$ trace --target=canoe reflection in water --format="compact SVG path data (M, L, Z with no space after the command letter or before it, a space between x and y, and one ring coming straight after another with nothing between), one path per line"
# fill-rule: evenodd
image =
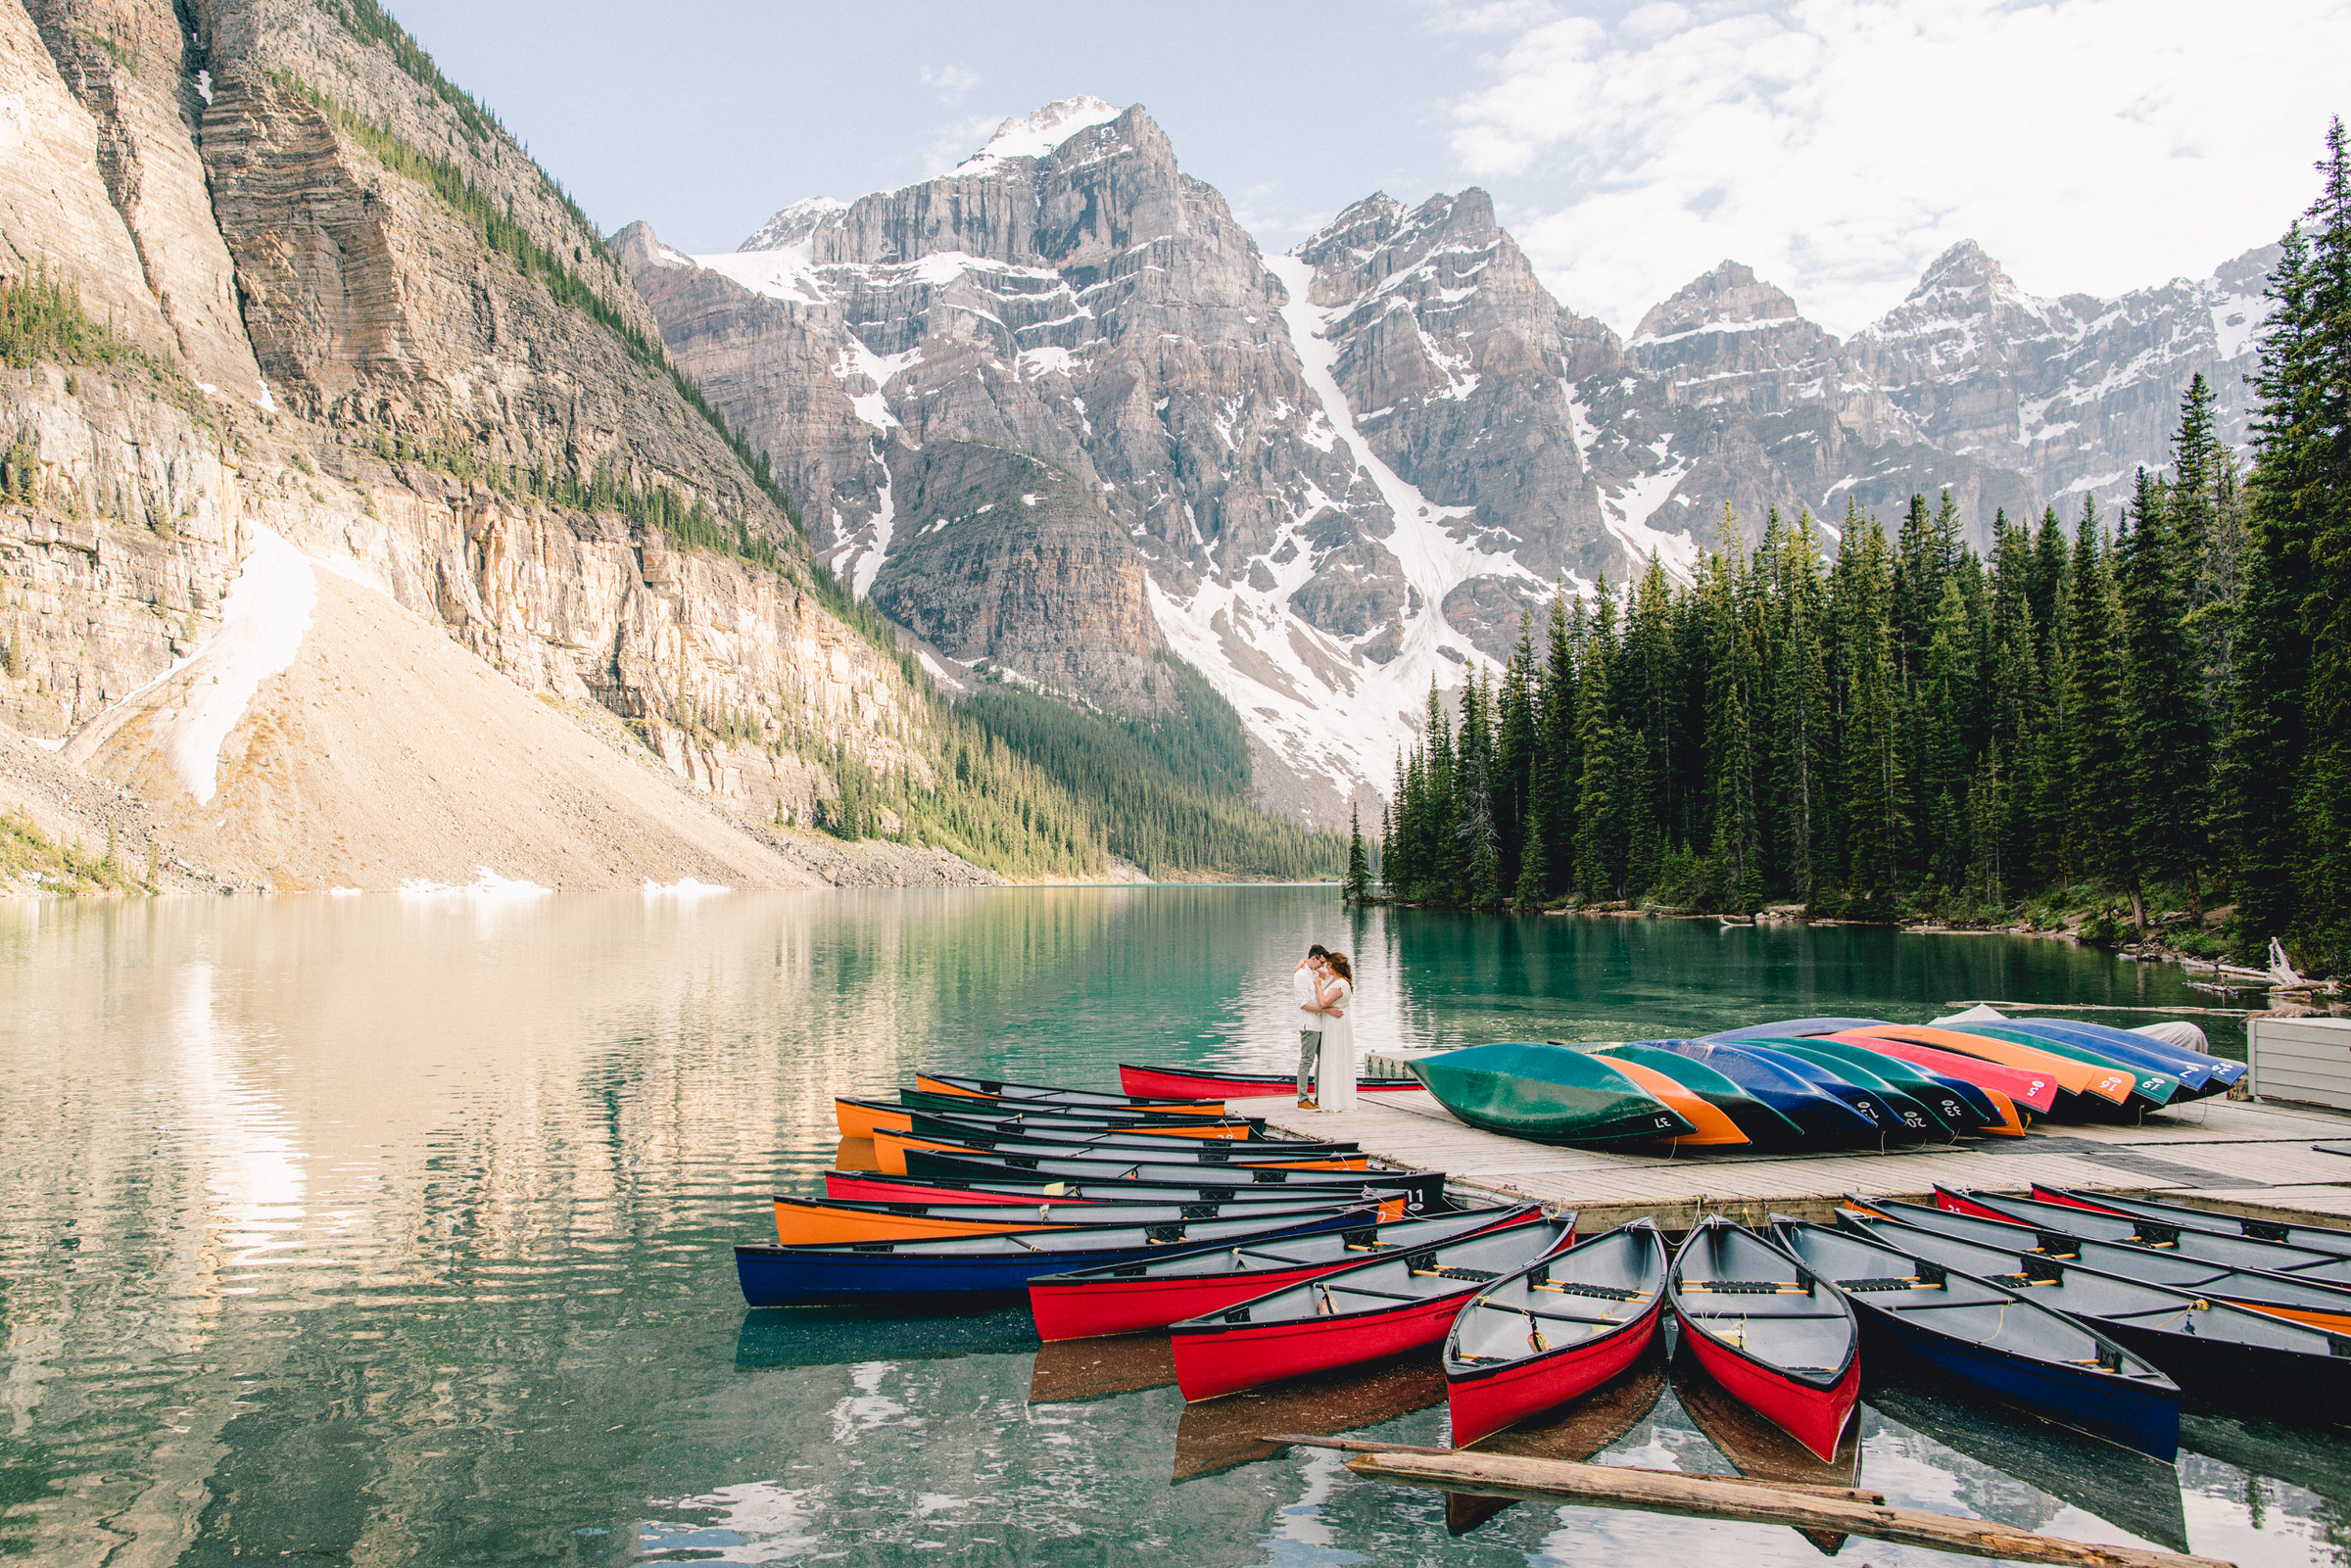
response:
M847 1364L876 1360L875 1346L888 1344L891 1360L923 1360L992 1354L1014 1354L1035 1350L1039 1343L1024 1301L1007 1295L992 1310L974 1311L969 1303L950 1300L932 1312L910 1307L903 1302L873 1306L754 1308L746 1311L739 1334L734 1364L743 1369Z
M1258 1440L1267 1433L1333 1434L1358 1430L1445 1402L1446 1385L1437 1350L1427 1347L1382 1361L1365 1362L1184 1406L1177 1427L1173 1482L1180 1483L1276 1455L1282 1448Z
M1727 1458L1740 1475L1756 1480L1797 1483L1848 1489L1858 1486L1860 1467L1859 1419L1846 1422L1834 1458L1824 1461L1789 1434L1723 1388L1685 1346L1671 1356L1671 1385L1677 1401L1698 1430ZM1834 1555L1847 1538L1828 1531L1798 1531L1825 1554Z
M1472 1452L1581 1462L1611 1446L1651 1415L1664 1392L1667 1381L1663 1357L1654 1350L1615 1378L1563 1406L1541 1414L1472 1444ZM1516 1499L1447 1492L1446 1516L1449 1534L1460 1536L1513 1505Z
M2174 1465L2125 1447L2103 1441L2021 1409L1990 1404L1958 1386L1946 1386L1923 1368L1905 1367L1899 1381L1870 1378L1866 1402L1886 1417L1989 1469L1991 1484L1965 1489L1970 1509L1988 1518L2033 1530L2047 1528L2054 1511L1997 1482L2008 1477L2174 1552L2189 1552L2182 1488Z
M1161 1332L1044 1343L1037 1351L1029 1397L1031 1403L1080 1402L1176 1383L1176 1370L1169 1336Z

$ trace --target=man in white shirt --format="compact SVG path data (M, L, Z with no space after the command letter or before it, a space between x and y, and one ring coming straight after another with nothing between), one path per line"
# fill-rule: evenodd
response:
M1319 1003L1323 967L1328 955L1327 948L1318 943L1310 947L1308 954L1294 969L1293 989L1301 1011L1307 1015L1301 1022L1299 1066L1297 1079L1299 1108L1319 1109L1321 1014Z

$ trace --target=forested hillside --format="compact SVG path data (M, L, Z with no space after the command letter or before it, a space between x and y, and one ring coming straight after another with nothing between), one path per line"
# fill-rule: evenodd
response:
M2339 968L2351 957L2351 181L2339 120L2329 133L2322 195L2288 236L2272 279L2250 472L2214 435L2214 391L2197 376L2183 403L2168 472L2142 473L2122 514L1993 518L1988 556L1968 546L1959 509L1916 496L1893 531L1852 507L1835 529L1772 513L1755 549L1706 555L1694 586L1674 587L1656 563L1626 593L1554 601L1543 647L1530 621L1501 677L1470 682L1454 724L1432 695L1427 742L1402 761L1383 839L1385 886L1401 899L1474 908L1636 898L1730 912L1796 897L1822 915L1991 915L2051 891L2112 903L2111 929L2232 902L2231 938L2247 951L2280 935L2305 963Z

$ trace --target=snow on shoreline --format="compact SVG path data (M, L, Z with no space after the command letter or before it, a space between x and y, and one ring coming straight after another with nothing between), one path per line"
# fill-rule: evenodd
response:
M292 667L311 625L317 595L316 578L309 558L271 529L255 525L253 547L223 602L221 626L213 638L180 667L194 673L180 701L160 711L156 728L166 757L177 778L199 803L211 803L217 790L218 753L227 735L243 717L264 681Z
M552 895L555 890L526 879L512 879L502 877L486 865L476 865L476 880L468 884L458 885L438 882L426 878L405 879L397 891L407 898L461 897L500 901L527 899Z

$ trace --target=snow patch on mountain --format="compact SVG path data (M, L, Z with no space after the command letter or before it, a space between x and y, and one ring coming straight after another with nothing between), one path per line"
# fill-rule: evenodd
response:
M1313 268L1293 256L1266 261L1289 294L1281 315L1319 408L1294 410L1334 445L1341 442L1396 518L1394 531L1379 542L1397 560L1412 591L1399 652L1382 665L1369 660L1356 644L1310 626L1289 607L1288 596L1315 575L1314 551L1289 530L1246 578L1204 582L1190 597L1178 600L1154 580L1148 588L1153 614L1171 646L1202 671L1234 706L1251 732L1301 776L1326 780L1344 796L1365 783L1380 788L1391 777L1399 753L1420 739L1429 690L1458 689L1472 670L1498 668L1446 621L1441 607L1449 592L1476 576L1534 578L1510 555L1488 552L1449 528L1474 515L1474 507L1436 506L1382 460L1362 434L1332 372L1338 348L1325 336L1337 311L1308 304ZM1331 502L1310 483L1297 520L1313 518ZM1280 565L1273 559L1298 546Z
M1110 103L1087 94L1054 102L1028 116L1004 119L985 147L954 167L952 172L961 176L988 172L1012 160L1043 158L1080 130L1116 119L1123 111Z

